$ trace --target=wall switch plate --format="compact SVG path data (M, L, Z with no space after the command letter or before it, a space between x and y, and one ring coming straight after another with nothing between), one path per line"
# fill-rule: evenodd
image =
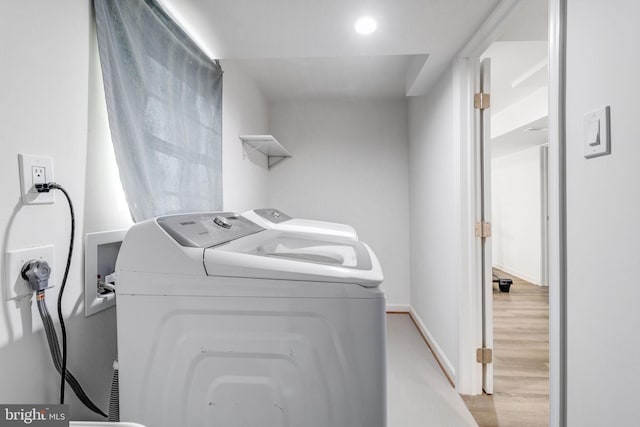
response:
M85 317L89 317L116 304L116 297L115 293L101 293L98 288L100 282L103 282L107 276L115 272L115 266L120 247L127 231L126 229L112 231L92 233L87 233L85 239Z
M610 107L607 106L599 110L589 113L584 116L584 158L591 158L606 155L611 153L610 140Z
M53 167L53 160L49 157L28 155L26 154L18 154L19 165L20 181L22 201L23 204L51 204L55 203L55 191L51 191L47 193L38 193L35 188L35 184L39 183L54 182Z
M53 286L55 273L54 264L54 245L43 246L17 250L7 251L5 258L6 262L5 279L6 288L5 297L7 301L32 294L33 292L30 286L21 276L21 270L24 264L33 259L37 259L46 261L52 269L52 274L49 280L49 287Z

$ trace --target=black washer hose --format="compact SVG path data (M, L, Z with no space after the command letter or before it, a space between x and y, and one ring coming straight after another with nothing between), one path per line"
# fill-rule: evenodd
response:
M70 213L71 225L69 247L66 265L57 302L57 312L60 324L62 337L62 359L60 362L60 351L57 338L44 298L44 291L42 290L37 292L38 307L43 322L54 364L61 376L60 385L60 403L64 405L65 395L65 383L69 383L75 393L82 402L91 410L107 418L107 415L102 411L88 398L75 378L67 369L67 337L62 308L62 300L68 277L73 252L75 232L75 216L72 202L70 197L66 190L60 185L54 182L50 182L45 184L36 184L36 190L39 192L48 192L53 189L61 190L68 202Z
M44 289L36 292L37 305L43 324L54 366L58 372L62 375L62 364L59 344L53 322L50 316L45 300L45 296ZM69 370L65 370L64 378L81 402L90 410L104 417L108 417L98 406L94 404L86 394L77 380Z
M66 198L69 206L71 222L71 226L69 248L67 260L65 269L57 302L57 311L61 329L62 337L62 361L61 372L60 395L60 403L64 405L65 382L67 366L67 337L62 310L62 300L69 272L72 258L75 232L75 218L73 206L70 196L63 187L55 183L49 183L49 187L60 190Z
M62 334L62 361L57 360L56 356L59 358L60 351L58 347L58 342L52 324L49 328L53 333L54 341L47 332L50 348L56 369L60 372L61 377L60 388L60 403L64 405L65 395L65 383L68 381L75 393L86 406L93 411L105 417L108 417L97 406L90 401L74 377L67 372L67 337L62 308L62 299L66 285L73 253L75 230L75 218L73 206L70 196L62 186L54 182L50 182L45 184L36 184L36 188L38 192L48 192L52 189L60 190L64 195L68 202L70 213L71 225L69 247L66 265L57 302L57 312ZM44 293L38 295L38 304L41 315L45 324L45 330L47 330L47 324L46 317L51 322L44 300ZM42 308L40 302L40 297L42 300ZM43 310L46 315L43 315Z

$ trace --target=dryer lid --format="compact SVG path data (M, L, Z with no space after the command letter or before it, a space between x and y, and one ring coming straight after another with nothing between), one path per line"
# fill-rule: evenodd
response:
M276 209L256 209L242 213L243 216L263 227L269 229L274 229L282 231L325 235L343 237L358 240L357 233L353 227L345 224L307 219L293 218Z
M259 216L268 221L272 223L277 224L291 220L293 218L280 211L276 209L267 208L262 209L255 209L254 212Z

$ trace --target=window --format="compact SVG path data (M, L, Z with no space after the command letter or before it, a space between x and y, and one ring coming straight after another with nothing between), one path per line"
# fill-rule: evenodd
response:
M122 183L133 218L137 221L169 213L217 210L222 209L222 138L221 134L222 96L222 71L218 62L210 59L169 16L155 0L94 0L99 48L111 134Z

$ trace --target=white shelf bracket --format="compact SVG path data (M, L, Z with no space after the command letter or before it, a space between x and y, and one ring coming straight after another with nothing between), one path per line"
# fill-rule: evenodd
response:
M271 168L285 159L291 157L291 154L271 135L241 135L239 137L243 144L243 161L254 152L259 151L267 157L267 164L269 170ZM252 148L248 150L247 145Z
M289 157L285 156L268 156L268 167L269 169ZM277 159L274 161L272 161L272 159Z
M244 160L249 156L256 151L260 151L260 149L262 146L262 144L255 146L255 147L249 144L248 145L246 141L243 141L243 160ZM252 148L251 150L247 150L247 145Z

